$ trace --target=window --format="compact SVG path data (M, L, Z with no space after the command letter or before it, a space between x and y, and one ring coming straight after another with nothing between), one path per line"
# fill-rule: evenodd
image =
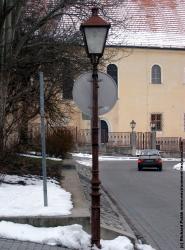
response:
M162 131L162 114L158 113L154 113L156 114L151 114L151 122L154 123L155 123L156 127L156 131Z
M70 100L72 99L72 95L73 83L74 82L72 78L69 77L65 79L65 83L63 85L63 99L67 99Z
M63 99L73 100L72 99L72 91L74 82L73 79L74 79L73 70L74 70L70 60L69 58L64 58L62 62L62 70L61 75L63 76L62 80L63 78L62 85L63 95Z
M118 70L116 65L114 64L109 64L107 67L107 74L108 74L113 78L117 85L118 83Z
M82 113L82 120L90 120L91 119L89 115Z
M156 84L161 84L161 69L159 65L154 65L152 66L151 77L151 83Z

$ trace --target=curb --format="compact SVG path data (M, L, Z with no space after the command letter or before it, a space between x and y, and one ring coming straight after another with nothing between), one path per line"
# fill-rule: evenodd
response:
M142 235L137 229L132 222L124 208L120 208L120 207L117 203L116 201L104 187L102 184L102 188L112 202L112 204L115 204L114 207L115 205L118 211L121 216L120 219L125 221L125 225L128 226L129 230L131 230L132 233L135 237L135 242L136 244L138 240L142 240L140 241L144 244L148 244L144 237Z

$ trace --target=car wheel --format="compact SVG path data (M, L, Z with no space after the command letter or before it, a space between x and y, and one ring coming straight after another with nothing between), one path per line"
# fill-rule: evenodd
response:
M162 166L158 167L158 170L161 171L162 171Z

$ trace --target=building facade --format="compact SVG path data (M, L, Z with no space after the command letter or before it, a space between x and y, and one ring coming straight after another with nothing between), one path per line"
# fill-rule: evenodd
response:
M119 59L115 64L115 58L113 65L111 62L107 66L107 71L116 81L118 89L118 99L112 110L106 114L100 117L103 125L108 127L109 132L127 132L131 130L130 123L133 119L136 123L135 131L144 132L151 131L151 122L155 122L156 126L157 136L168 137L172 137L176 136L185 138L185 51L181 50L165 49L135 48L127 48L129 51L129 56L121 58L120 60L119 51L117 55ZM81 117L76 125L81 129L85 129L90 128L90 120L83 114L78 113ZM122 50L122 48L117 48L118 50Z
M126 5L124 2L122 8L119 6L118 16L123 13L127 16L128 24L126 30L115 31L118 35L116 39L109 38L109 45L105 51L117 50L117 54L111 61L107 62L107 67L103 70L111 75L117 83L118 93L118 99L112 110L108 113L100 117L102 128L110 132L131 132L130 123L133 119L136 123L135 131L142 132L147 132L151 131L151 123L155 123L155 129L158 137L180 137L185 138L185 41L185 1L184 3L177 0L173 1L138 1L128 0ZM88 120L86 115L78 113L80 117L76 126L80 129L90 129L90 120Z

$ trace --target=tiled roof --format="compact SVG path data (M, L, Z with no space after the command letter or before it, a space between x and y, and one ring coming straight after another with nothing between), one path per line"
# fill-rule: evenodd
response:
M117 35L109 38L109 44L126 46L149 47L176 48L185 49L185 0L123 0L121 4L116 10L112 11L112 14L118 18L125 18L126 27L119 30L113 27L111 32Z

